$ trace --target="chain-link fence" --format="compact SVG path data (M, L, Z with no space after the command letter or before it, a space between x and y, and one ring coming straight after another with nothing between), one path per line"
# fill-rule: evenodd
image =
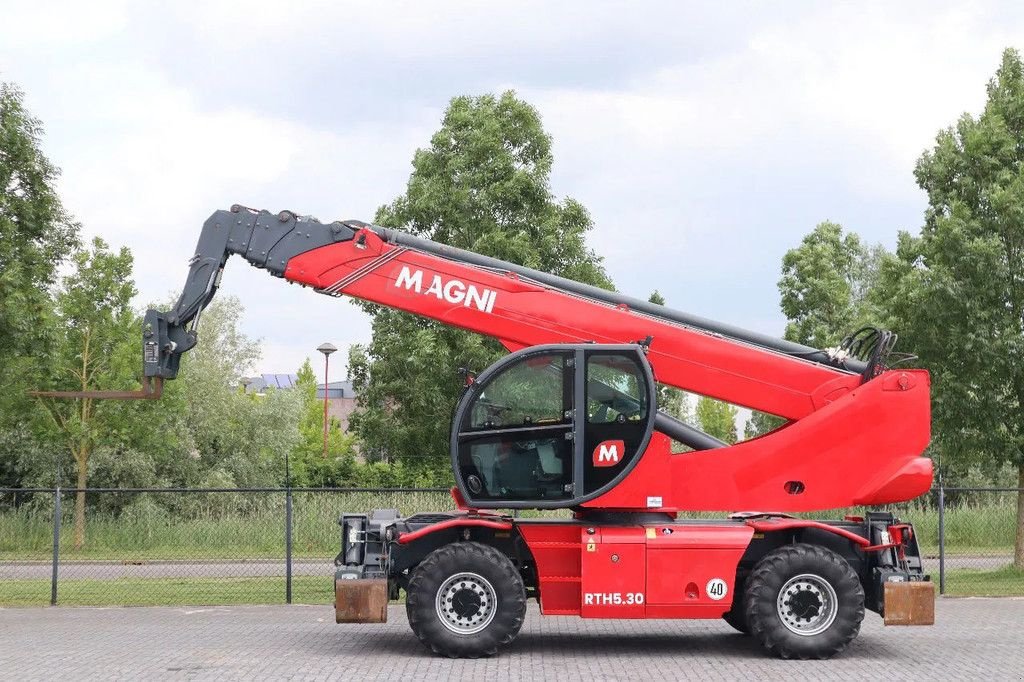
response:
M0 606L57 604L74 605L202 605L253 603L332 603L333 560L340 547L338 517L343 511L360 512L378 508L397 508L404 514L451 509L455 506L445 489L79 489L0 489ZM926 566L943 593L953 595L1024 595L1024 572L1013 567L1019 489L945 488L891 509L915 525ZM76 527L76 504L85 505L85 527Z
M1015 488L942 488L938 493L938 530L937 566L933 571L939 578L941 592L952 595L973 596L1007 595L1024 596L1024 574L1019 561L1015 566L1015 541L1018 525L1018 502L1024 490Z
M900 518L913 524L923 557L925 568L938 585L940 593L953 596L1024 596L1024 570L1013 565L1018 521L1017 499L1024 493L1024 488L977 488L947 487L936 489L910 502L877 508L892 511Z
M203 605L257 603L331 603L333 596L333 560L340 547L340 531L337 521L342 511L364 511L375 508L397 508L406 513L427 509L451 509L454 505L445 489L260 489L0 489L0 605ZM76 504L85 505L84 527L76 526Z

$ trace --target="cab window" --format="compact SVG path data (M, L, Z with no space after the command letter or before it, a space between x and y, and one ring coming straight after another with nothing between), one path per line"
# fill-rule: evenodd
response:
M641 422L647 418L647 390L640 369L632 358L623 355L595 354L589 358L587 366L587 422L597 424L629 422Z
M475 402L470 414L469 429L488 429L559 423L568 420L567 413L569 407L565 390L565 356L548 354L530 358L509 368L487 384Z
M557 352L529 356L505 369L482 386L476 388L477 394L465 415L460 429L458 451L459 473L473 500L524 501L568 499L572 495L573 453L572 428L573 369L571 353Z
M640 454L639 449L648 430L649 410L654 409L649 403L650 390L643 370L634 355L621 353L588 352L586 363L586 390L587 420L584 426L584 493L590 493L602 488L631 466L632 460Z

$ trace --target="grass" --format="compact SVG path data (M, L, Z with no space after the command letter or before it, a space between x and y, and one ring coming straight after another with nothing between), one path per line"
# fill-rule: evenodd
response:
M1015 539L1016 494L978 493L972 504L948 505L945 511L945 544L947 554L977 555L983 554L1012 553ZM938 510L912 504L887 506L878 510L890 510L903 521L913 524L922 554L937 556L939 545ZM843 509L826 512L799 515L822 519L829 518L842 518L845 514L864 515L863 509Z
M90 503L120 502L120 509L91 509L87 518L87 542L83 550L74 550L71 523L71 497L65 497L61 552L66 559L151 559L233 559L278 558L284 554L284 494L142 494L97 496ZM452 499L445 493L295 493L293 497L293 552L298 558L331 557L339 550L338 517L342 511L361 512L376 508L398 508L405 516L420 511L440 511L453 509ZM977 554L1012 551L1015 531L1014 496L984 498L978 495L977 504L950 506L946 513L946 547L951 554ZM48 560L52 553L53 522L48 496L42 496L16 510L0 512L0 560ZM938 516L935 510L909 505L896 513L914 524L923 553L934 554L938 548ZM861 510L836 510L814 514L818 518L838 517Z
M73 550L71 496L64 497L61 561L257 560L261 559L284 560L284 494L212 494L146 493L91 495L85 548ZM283 578L198 578L171 580L140 579L61 581L60 602L67 604L174 604L281 603L284 592ZM332 559L340 547L338 518L342 511L363 512L377 508L398 508L405 516L422 511L453 510L452 498L443 493L295 493L293 497L293 554L296 559ZM946 556L1011 554L1015 535L1015 496L981 493L961 500L946 511ZM50 496L40 494L16 510L0 511L0 561L50 561L52 554L52 513ZM947 590L954 595L1024 595L1024 577L1009 569L986 571L957 568L947 571ZM937 511L909 503L895 513L915 525L923 554L936 557L938 548L938 520ZM0 581L0 605L49 603L48 580ZM330 604L330 579L304 576L295 578L295 600ZM837 518L863 510L836 510L811 515L820 518ZM547 517L566 512L544 512ZM719 513L698 516L721 517Z
M60 550L62 560L164 560L173 559L220 560L281 559L285 552L285 495L277 493L267 494L220 493L216 494L137 493L120 512L91 509L87 516L86 545L78 551L73 548L71 496L65 497ZM454 510L454 502L447 493L306 493L293 493L293 555L297 558L333 558L340 549L340 529L337 522L341 513L396 508L406 517L417 512ZM26 505L17 510L0 513L0 560L51 560L53 528L52 506L31 507ZM523 516L568 516L568 511L540 512L525 510Z
M1001 552L1012 552L1016 533L1015 523L1016 519L1015 497L1007 495L988 504L952 506L945 510L945 544L947 552L957 554L979 554ZM928 553L938 553L938 514L936 510L909 508L896 513L902 520L911 522L915 528L922 551Z
M146 606L280 604L285 602L285 579L281 577L261 577L257 578L207 578L76 580L60 581L58 603L67 606ZM48 580L9 580L0 582L0 606L11 607L39 606L50 604L50 584ZM333 601L333 583L330 576L295 576L293 580L293 603L332 605Z
M952 596L1024 596L1024 571L1008 566L1001 569L990 571L971 569L955 569L947 571L946 578L946 594ZM933 576L933 580L937 580L937 576Z
M139 494L119 513L91 510L87 516L86 545L81 551L73 548L71 497L65 498L61 542L61 557L66 560L197 559L231 560L281 558L285 551L285 496L281 494L159 494ZM342 511L362 512L377 508L398 508L405 516L420 511L441 511L455 508L449 495L438 493L375 494L367 493L294 493L293 498L293 554L298 558L333 557L340 548L340 529L337 522ZM0 560L47 560L51 558L53 529L52 508L24 508L0 514Z

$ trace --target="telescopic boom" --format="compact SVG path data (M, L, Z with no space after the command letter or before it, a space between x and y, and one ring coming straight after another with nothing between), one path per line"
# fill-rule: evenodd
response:
M760 334L486 256L454 248L391 229L354 221L324 223L286 211L275 214L236 206L227 211L217 211L204 224L182 295L171 311L148 310L144 332L144 373L148 378L175 378L182 355L195 345L200 314L216 293L227 258L234 253L272 274L334 296L346 295L393 307L498 338L510 351L545 342L645 343L659 382L791 419L805 417L838 393L855 389L869 365L861 360Z

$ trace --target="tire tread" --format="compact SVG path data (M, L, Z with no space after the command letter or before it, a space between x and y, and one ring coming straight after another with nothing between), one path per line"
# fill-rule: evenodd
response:
M499 647L513 641L521 628L525 619L526 599L522 578L507 556L492 546L476 542L457 542L440 547L427 556L414 570L407 591L406 608L410 626L419 640L435 654L452 658L475 658L493 656ZM485 630L462 639L452 639L461 636L450 633L438 619L434 604L437 586L450 575L470 563L483 560L498 571L498 580L491 581L498 595L499 611Z
M858 635L864 615L864 593L859 578L846 560L833 551L818 545L799 543L776 549L762 558L748 578L744 598L745 615L750 632L769 652L783 659L798 658L802 660L830 658L842 652ZM798 641L803 646L794 646L793 636L777 617L775 606L779 586L773 586L782 575L786 581L793 565L804 565L816 563L840 577L833 584L839 603L835 622L825 632ZM765 617L764 599L771 599L771 617ZM807 646L812 641L816 646Z

